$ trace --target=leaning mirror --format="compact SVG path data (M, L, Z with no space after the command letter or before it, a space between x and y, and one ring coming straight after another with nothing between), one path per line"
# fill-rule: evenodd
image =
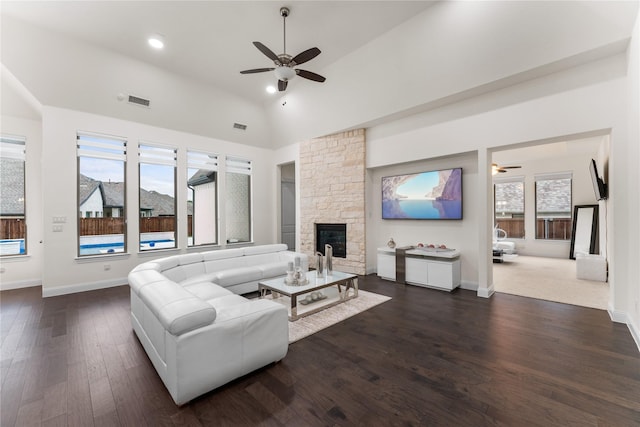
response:
M572 233L570 251L570 259L575 259L577 253L590 254L597 253L598 227L598 205L577 205L574 207Z

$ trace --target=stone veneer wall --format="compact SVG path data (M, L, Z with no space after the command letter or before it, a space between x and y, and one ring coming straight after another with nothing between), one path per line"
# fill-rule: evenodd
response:
M347 233L347 258L333 258L333 269L358 274L365 274L366 268L365 219L365 129L359 129L314 139L302 143L300 147L300 229L301 251L310 256L310 265L315 265L315 223L346 223Z

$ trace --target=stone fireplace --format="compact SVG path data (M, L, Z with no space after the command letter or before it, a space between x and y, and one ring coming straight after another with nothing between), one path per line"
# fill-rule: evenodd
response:
M318 240L317 225L344 225L344 243L332 243L334 259L333 265L334 269L355 274L366 274L365 209L365 129L359 129L314 139L300 144L300 235L301 245L300 250L313 259L317 250L324 254L324 244ZM341 244L345 247L344 259L336 253Z
M333 257L342 258L346 258L347 239L346 224L316 224L316 251L326 255L325 250L325 245L327 244L331 245Z

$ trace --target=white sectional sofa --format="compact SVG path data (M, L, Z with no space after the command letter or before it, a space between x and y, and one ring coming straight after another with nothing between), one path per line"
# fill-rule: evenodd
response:
M131 271L128 277L131 290L131 311L132 327L176 404L183 404L196 397L263 366L281 360L288 351L288 322L286 307L269 300L249 299L237 294L255 290L260 280L284 275L289 262L299 256L303 270L308 270L308 259L306 255L288 251L286 245L276 244L172 256L143 263Z

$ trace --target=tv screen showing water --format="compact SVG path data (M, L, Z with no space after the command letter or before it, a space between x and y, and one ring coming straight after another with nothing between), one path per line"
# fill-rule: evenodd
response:
M442 219L457 220L462 219L462 168L457 168L386 177L382 177L382 219Z

